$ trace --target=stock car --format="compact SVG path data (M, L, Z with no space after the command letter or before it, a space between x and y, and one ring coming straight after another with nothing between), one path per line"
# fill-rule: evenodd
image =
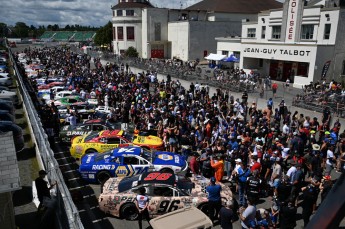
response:
M105 153L95 153L84 155L81 160L79 171L83 179L90 183L103 182L111 177L118 177L131 176L143 173L153 169L156 171L176 173L186 173L188 168L188 164L185 157L171 152L158 152L152 153L149 151L138 146L117 148Z
M108 122L99 119L95 119L93 120L89 120L84 122L84 123L76 125L77 126L66 125L61 128L59 134L60 141L64 143L71 143L71 139L76 136L80 136L82 135L89 134L93 131L97 131L98 132L104 130L114 130L115 126Z
M133 145L137 145L147 149L151 149L160 150L163 145L163 141L159 137L148 135L150 136L136 136L135 140L130 139L131 135L127 136L124 131L120 130L107 130L99 132L93 132L87 135L79 136L76 137L71 140L71 144L70 153L74 158L79 159L85 154L96 152L103 153L114 148L128 146Z
M103 190L98 199L100 209L104 212L120 218L125 218L128 220L134 220L137 218L138 214L134 200L143 186L146 190L146 195L148 195L150 200L148 207L149 214L153 218L166 213L188 206L193 206L198 208L208 215L208 201L205 189L209 183L209 179L202 177L196 177L191 179L184 176L176 175L172 173L164 172L146 172L142 174L129 177L125 177L111 178L106 181L103 186ZM229 200L235 200L229 187L219 182L222 188L221 195L223 204Z

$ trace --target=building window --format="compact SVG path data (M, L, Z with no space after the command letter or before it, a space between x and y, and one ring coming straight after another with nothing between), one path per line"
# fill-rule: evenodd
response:
M342 74L340 75L345 75L345 59L342 64Z
M302 25L302 29L301 38L303 40L312 40L313 38L314 29L314 25Z
M114 18L115 16L115 11L112 11L113 15Z
M259 59L259 67L262 68L263 66L263 59Z
M128 27L126 28L127 36L127 40L135 40L134 29L134 27Z
M281 37L281 26L272 26L272 39L280 39Z
M234 51L233 54L236 58L240 59L240 52L238 52Z
M117 27L117 39L119 40L123 40L123 27Z
M126 10L126 16L134 16L134 10Z
M222 51L222 55L228 56L229 52L230 51Z
M262 30L261 37L263 39L265 39L266 30L266 26L262 26Z
M113 36L113 40L116 40L116 34L115 27L112 27Z
M118 15L116 16L123 16L123 14L122 10L117 10L116 14Z
M256 29L254 28L248 28L247 33L247 37L250 38L255 38L256 36Z
M324 37L325 40L328 40L330 38L331 24L325 24Z
M159 23L155 23L154 26L154 33L155 41L160 41L161 39L161 23L157 22Z

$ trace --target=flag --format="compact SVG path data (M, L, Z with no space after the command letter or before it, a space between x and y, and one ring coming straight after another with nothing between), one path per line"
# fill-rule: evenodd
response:
M322 70L321 80L324 80L325 79L330 65L331 61L329 61L325 62L325 63Z

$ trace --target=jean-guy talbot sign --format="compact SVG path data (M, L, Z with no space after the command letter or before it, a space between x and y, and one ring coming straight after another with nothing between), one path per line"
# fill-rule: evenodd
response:
M265 48L244 48L243 52L245 53L249 53L268 54L279 55L298 56L303 56L307 57L310 56L310 50L303 50L291 49L287 49L281 48L283 49Z

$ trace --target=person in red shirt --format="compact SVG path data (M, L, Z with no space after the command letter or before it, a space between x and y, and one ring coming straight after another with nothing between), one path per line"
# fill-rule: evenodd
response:
M258 161L258 157L256 155L252 155L253 164L250 169L252 173L255 169L256 170L260 173L261 169L261 165Z
M191 158L189 164L191 170L194 176L197 176L199 173L199 162L197 160L198 155L199 157L198 153L194 153Z
M276 98L276 93L278 88L278 84L277 83L273 83L272 86L273 97Z

